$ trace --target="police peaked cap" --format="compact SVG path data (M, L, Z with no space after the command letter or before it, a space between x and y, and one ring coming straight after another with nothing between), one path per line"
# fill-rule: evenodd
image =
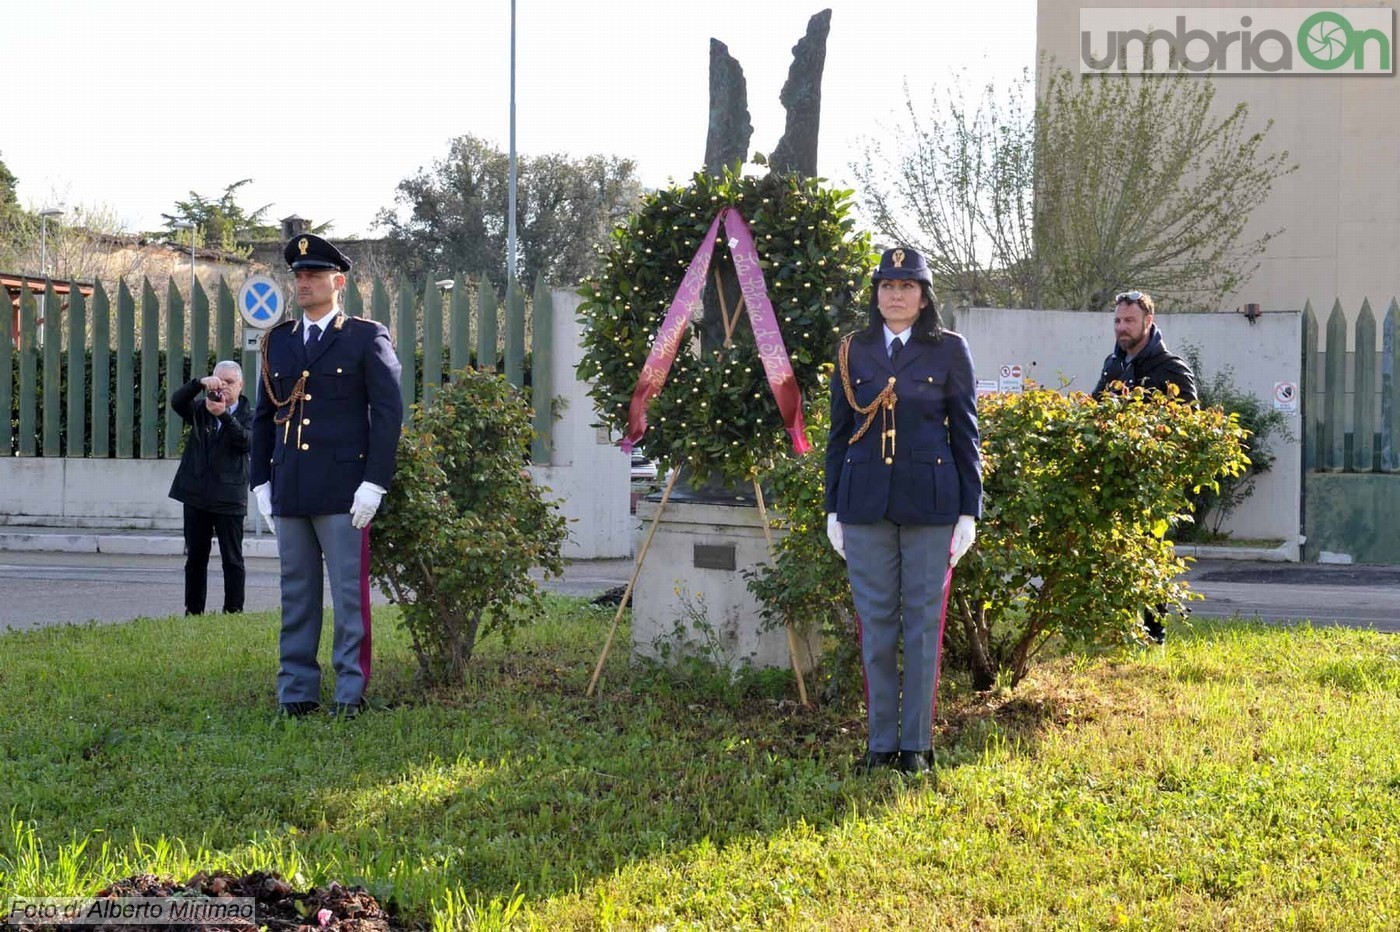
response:
M926 260L919 252L905 247L897 247L884 251L879 266L871 278L875 283L883 279L913 279L933 285L932 275Z
M284 257L291 270L306 269L335 269L341 272L348 272L352 265L351 261L336 247L326 240L314 234L305 233L289 239L284 248Z

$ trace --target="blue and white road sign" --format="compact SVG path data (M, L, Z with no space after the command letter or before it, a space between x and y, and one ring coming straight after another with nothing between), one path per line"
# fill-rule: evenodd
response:
M281 287L270 277L263 275L254 275L247 278L238 293L237 300L238 310L248 325L260 329L267 329L279 322L286 307L284 296Z

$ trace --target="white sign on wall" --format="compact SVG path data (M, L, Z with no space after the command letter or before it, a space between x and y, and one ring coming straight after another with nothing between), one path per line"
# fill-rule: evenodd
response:
M1298 388L1296 383L1288 381L1279 381L1274 383L1273 398L1273 406L1275 410L1290 414L1296 414L1298 410Z
M1024 379L1022 366L1018 364L1002 365L1000 370L999 391L1013 393L1022 393L1024 389Z

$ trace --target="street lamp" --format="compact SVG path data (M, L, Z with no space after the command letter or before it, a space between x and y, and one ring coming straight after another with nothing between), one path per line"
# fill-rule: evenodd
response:
M508 205L507 266L508 287L515 282L517 270L517 223L516 219L517 197L517 180L515 76L516 68L516 0L511 0L510 65L509 150Z
M41 220L41 277L48 278L47 265L46 230L48 218L60 216L65 213L64 208L54 207L40 210L38 214Z
M190 300L192 306L195 299L196 276L195 239L195 225L188 220L172 221L172 228L178 230L190 230L191 279Z
M39 277L44 280L44 293L39 296L39 318L41 322L49 316L49 217L63 217L63 207L45 207L39 214ZM44 331L40 328L39 339L43 340Z

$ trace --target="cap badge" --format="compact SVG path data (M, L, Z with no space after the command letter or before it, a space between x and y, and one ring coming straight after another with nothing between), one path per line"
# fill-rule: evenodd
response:
M309 241L305 238L301 238L298 243L298 247L300 256L306 256L309 248Z
M902 268L905 257L905 252L901 249L895 249L893 252L891 257L894 268Z

